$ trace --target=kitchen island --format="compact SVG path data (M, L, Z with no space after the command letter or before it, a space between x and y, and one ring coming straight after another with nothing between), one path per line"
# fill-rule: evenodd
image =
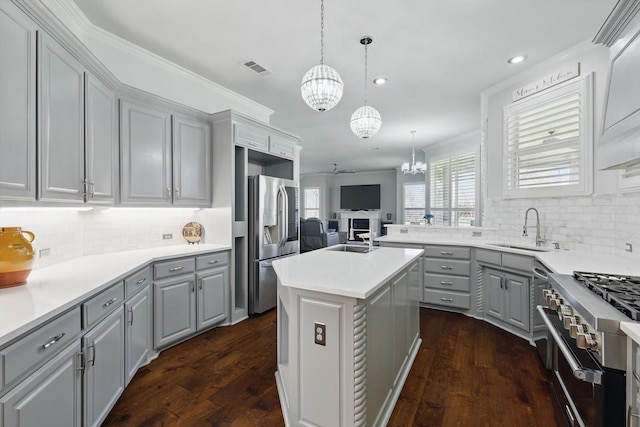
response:
M340 245L276 261L272 264L278 278L278 340L276 380L286 426L384 426L388 421L421 343L419 332L419 293L422 249L376 248L366 253L343 251L344 245Z

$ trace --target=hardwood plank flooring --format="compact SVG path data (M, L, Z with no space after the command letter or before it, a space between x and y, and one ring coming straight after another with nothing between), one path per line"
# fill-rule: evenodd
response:
M420 310L420 326L423 342L388 425L392 427L419 426L441 427L458 426L531 426L550 427L557 426L545 372L533 348L527 342L484 322L458 314L425 309ZM198 427L217 426L283 426L284 422L275 385L276 357L276 312L272 311L233 326L217 328L162 352L158 358L139 370L102 426L172 426Z

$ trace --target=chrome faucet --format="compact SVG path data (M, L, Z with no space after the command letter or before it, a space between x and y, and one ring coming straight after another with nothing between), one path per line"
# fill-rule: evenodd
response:
M368 242L370 252L373 248L373 241L374 237L372 225L373 221L371 217L367 211L361 210L357 211L351 219L353 222L353 219L357 219L356 216L357 215L362 213L368 221L369 227L368 240L366 240L366 242ZM365 237L362 237L362 233L360 236L365 242ZM353 229L353 225L352 223L352 227Z
M527 229L534 226L528 226L527 223L528 215L529 211L533 210L536 215L536 241L535 239L536 246L540 246L547 241L545 238L541 237L540 232L540 226L539 213L536 208L532 207L526 210L525 217L525 222L523 228L523 236L528 236Z

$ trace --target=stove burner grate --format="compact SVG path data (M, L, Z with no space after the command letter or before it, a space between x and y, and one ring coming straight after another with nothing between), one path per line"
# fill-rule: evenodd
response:
M580 272L574 271L574 278L580 281L589 289L601 297L627 316L634 320L640 320L640 277L586 272Z

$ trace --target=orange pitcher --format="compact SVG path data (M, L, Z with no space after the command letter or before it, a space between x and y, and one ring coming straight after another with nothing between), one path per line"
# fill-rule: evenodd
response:
M0 227L0 288L4 288L21 285L25 284L27 278L31 271L34 262L35 252L31 244L35 237L33 233L29 231L24 231L19 227Z

